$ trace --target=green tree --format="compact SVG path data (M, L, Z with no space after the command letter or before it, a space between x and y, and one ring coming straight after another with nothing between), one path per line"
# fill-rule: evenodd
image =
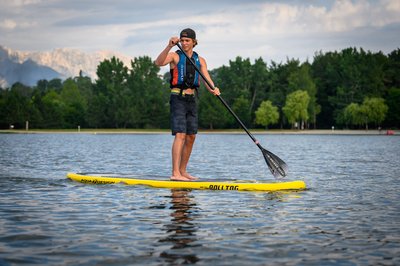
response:
M63 115L66 127L70 128L74 128L78 126L86 126L86 121L85 121L87 109L87 100L83 96L79 90L77 83L72 79L70 78L64 81L63 87L60 94L61 99L64 104L64 108Z
M42 96L48 91L49 87L49 82L47 80L43 79L38 81L37 80L36 90L40 92Z
M261 57L257 59L256 59L254 63L251 67L251 82L250 93L251 97L250 102L249 112L252 113L255 111L256 106L260 105L260 104L266 97L267 82L269 78L269 75L266 63L265 63Z
M122 61L115 57L110 58L112 59L107 59L100 63L97 69L97 74L98 78L95 85L94 101L92 105L90 105L90 119L95 122L96 126L105 127L114 127L118 128L125 125L125 117L120 117L120 109L125 107L127 98L128 90L127 84L128 68L124 65ZM100 118L95 112L100 110L101 116Z
M365 123L366 125L366 129L368 129L368 123L374 123L378 126L385 120L386 114L388 110L388 106L385 104L384 99L375 97L370 98L366 97L363 102L362 107L365 114L366 119Z
M288 94L292 92L297 89L289 88L289 79L290 75L298 70L300 66L300 62L297 60L290 60L288 59L286 63L282 64L283 63L278 64L272 61L270 66L268 69L268 75L269 79L266 83L267 96L266 98L270 99L272 103L280 109L285 105L285 101ZM283 127L285 123L283 115L280 118L280 128L284 128Z
M154 64L150 57L146 56L142 57L136 58L131 62L131 69L128 76L128 86L131 97L128 104L126 102L126 114L129 114L127 118L134 127L149 128L165 128L169 126L169 111L168 107L169 95L169 86L158 74L160 68Z
M325 127L329 127L335 122L345 121L341 117L346 106L353 102L361 102L366 96L373 97L385 97L387 90L384 83L395 79L393 73L388 76L385 75L385 69L396 64L389 64L386 56L381 52L375 53L367 52L362 49L352 48L346 48L339 52L329 52L325 54L320 53L315 56L312 66L312 73L318 89L317 95L318 103L321 104L321 113L318 117L318 122Z
M268 125L274 124L278 122L279 120L279 114L278 109L277 107L272 105L272 102L268 100L269 101L263 101L255 113L256 117L256 121L255 119L256 124L258 124L268 128Z
M370 98L366 97L361 105L354 103L349 104L344 110L344 115L346 122L347 122L353 125L365 125L365 129L368 130L368 123L374 123L379 126L384 120L389 107L384 103L384 99L380 98Z
M387 60L385 65L384 68L384 76L383 81L384 81L387 88L400 88L400 48L397 48L397 49L388 54Z
M62 86L62 80L58 78L57 78L50 80L47 85L47 89L51 89L56 91L59 92L62 88L63 84Z
M212 129L210 130L217 129L226 128L228 125L233 123L233 118L227 110L219 100L219 99L207 91L201 94L199 98L199 127L202 128ZM205 91L206 89L202 87L202 91Z
M88 103L88 109L86 118L88 123L88 127L95 128L106 127L110 126L110 120L108 116L107 116L109 100L106 95L100 92L101 93L95 94L94 94L90 101Z
M236 98L232 106L232 109L245 125L249 125L251 120L251 114L249 109L250 103L248 99L247 99L243 96L238 96L240 97Z
M292 59L290 60L288 59L286 63L282 65L282 63L278 64L272 61L271 66L267 69L270 73L270 79L268 85L268 97L272 102L277 104L283 106L285 102L286 96L297 89L289 86L290 75L295 72L299 70L300 66L300 61Z
M303 128L304 122L305 122L309 119L308 112L308 107L310 99L309 95L308 95L307 91L300 90L296 90L298 91L293 92L287 96L286 102L284 108L283 106L283 111L290 124L294 125L296 122L300 122L301 128Z
M391 88L388 92L388 94L385 100L388 106L388 111L385 125L395 127L400 129L400 89L398 88Z
M228 102L232 103L237 98L241 96L245 97L246 99L250 99L251 95L252 72L251 63L249 58L245 59L239 56L233 61L231 59L229 62L229 66L224 66L218 69L218 71L212 73L213 79L215 83L219 87L225 91L224 95L224 99Z
M253 116L255 109L266 96L266 90L268 78L268 70L266 64L261 57L255 60L254 64L251 63L249 58L245 59L239 56L234 61L230 61L228 66L224 66L210 72L216 85L222 89L224 93L224 98L226 102L232 104L232 107L245 124L251 124L253 120ZM235 121L229 118L227 118L226 122L230 123L229 127L238 127ZM247 111L243 109L247 107Z
M355 103L350 103L344 110L344 121L346 124L357 125L363 125L365 121L365 115L364 110L359 104Z
M43 119L43 127L48 128L64 128L65 126L64 117L65 105L60 96L55 90L49 90L43 98L42 97L43 107L42 113Z
M9 89L2 90L0 100L0 126L3 128L7 128L11 125L13 125L17 128L25 128L25 121L32 121L36 122L39 118L37 117L39 116L38 111L33 104L31 99L32 93L32 89L29 87L17 82Z
M321 105L321 111L317 118L317 123L320 127L325 128L330 128L334 123L334 115L335 107L330 100L335 96L337 87L340 86L340 82L341 78L339 70L340 69L339 54L336 52L328 52L324 54L321 52L315 54L311 68L312 76L315 82L318 89L317 94L318 103Z
M312 77L310 72L311 68L309 63L303 63L299 68L291 73L288 78L289 88L293 91L298 90L302 90L306 91L310 97L310 101L308 107L309 118L310 116L315 129L316 127L316 118L321 108L319 104L318 106L317 99L317 88L315 83Z
M85 77L79 76L73 79L77 86L80 94L85 100L87 104L92 98L93 96L93 84L90 78L89 77Z
M223 92L223 99L232 107L236 100L240 97L249 101L251 93L250 91L251 85L251 64L250 59L244 59L238 55L234 60L230 60L228 66L223 66L217 69L210 71L210 73L216 86L220 88ZM204 120L210 128L219 128L223 127L232 128L237 128L237 125L233 119L229 116L218 114L219 120L215 120L216 118L212 113L216 112L215 108L222 110L221 105L215 98L212 102L202 102L204 98L210 99L208 91L200 94L200 104L206 106L199 109L202 118L209 117ZM243 107L243 101L239 100L236 104L238 109ZM241 113L249 113L250 104L246 105L247 111L240 110ZM207 110L207 113L202 111Z

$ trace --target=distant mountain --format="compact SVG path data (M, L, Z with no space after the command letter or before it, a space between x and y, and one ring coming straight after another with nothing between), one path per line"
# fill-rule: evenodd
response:
M42 79L46 79L50 80L54 78L60 78L63 76L61 74L49 67L40 65L28 58L28 59L21 63L13 61L8 55L8 52L0 46L0 87L4 88L10 86L16 82L19 82L29 86L35 85L38 80Z
M96 72L98 64L105 59L115 56L121 60L126 66L130 66L130 62L131 58L127 56L109 51L100 51L92 53L87 53L74 49L60 48L52 51L38 52L29 52L13 50L0 45L0 87L4 88L10 86L16 82L20 82L26 85L31 86L36 85L37 81L41 79L45 79L50 80L56 78L66 79L66 78L78 76L81 71L92 79L96 79Z

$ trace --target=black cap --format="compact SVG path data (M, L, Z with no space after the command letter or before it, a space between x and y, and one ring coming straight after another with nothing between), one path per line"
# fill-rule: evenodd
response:
M187 38L196 39L196 35L195 31L189 28L185 28L187 29L182 30L180 34L180 38L184 37Z

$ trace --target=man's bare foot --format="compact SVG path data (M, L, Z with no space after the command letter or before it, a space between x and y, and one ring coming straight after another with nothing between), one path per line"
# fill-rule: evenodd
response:
M199 179L196 177L191 176L189 173L185 172L181 174L183 175L182 176L187 178L192 181L197 180Z
M171 175L170 180L175 181L193 181L193 180L184 176L172 176Z

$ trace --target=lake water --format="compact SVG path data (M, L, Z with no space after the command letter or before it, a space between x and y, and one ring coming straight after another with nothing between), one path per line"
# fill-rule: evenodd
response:
M65 179L67 172L128 173L149 176L169 176L171 136L167 134L141 135L71 134L0 134L0 265L178 265L182 264L217 265L400 265L400 138L396 136L310 135L256 135L262 145L283 159L289 165L289 175L285 180L304 179L308 186L306 191L271 193L227 191L184 191L120 185L85 185ZM193 175L206 178L225 178L266 181L274 181L259 150L246 135L228 135L198 134L189 169Z

